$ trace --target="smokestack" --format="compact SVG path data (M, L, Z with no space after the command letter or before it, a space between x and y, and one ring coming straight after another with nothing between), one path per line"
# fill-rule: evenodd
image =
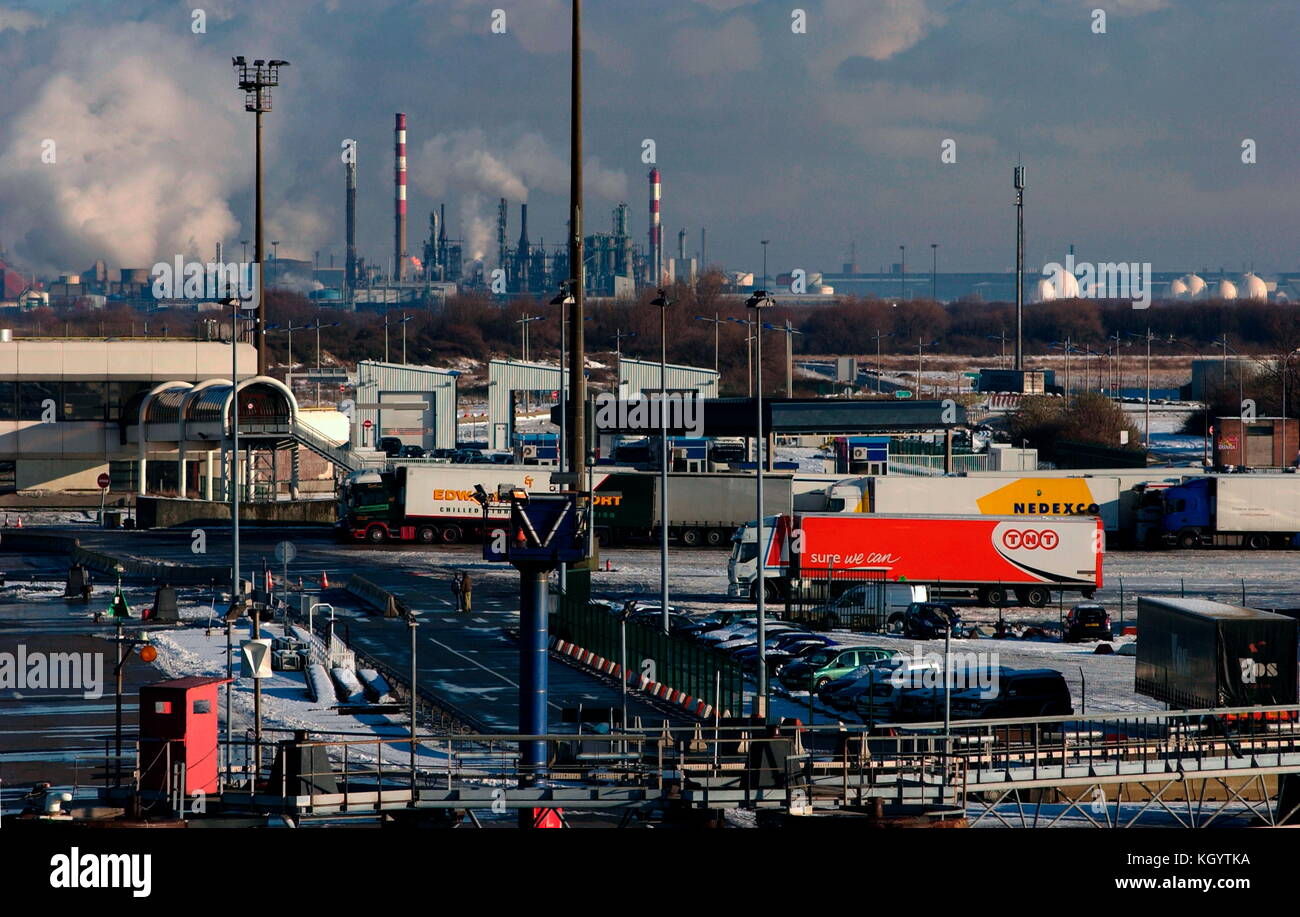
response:
M503 197L499 199L497 226L498 256L498 267L506 269L507 253L506 235L507 227L507 200Z
M660 217L661 175L657 168L652 168L649 173L649 258L650 286L656 286L662 280L662 234Z
M519 278L519 288L521 292L529 292L529 254L530 246L527 229L527 203L521 203L521 233L519 238L517 256L517 270Z
M357 284L356 269L355 227L356 181L355 146L352 148L354 154L346 164L346 247L345 280L346 297L350 302Z
M687 233L685 227L679 230L678 241L678 258L684 262L686 258L686 239Z
M407 198L406 117L405 113L397 113L395 123L395 156L396 160L395 177L396 190L395 207L395 278L399 281L403 279L404 263L407 252Z

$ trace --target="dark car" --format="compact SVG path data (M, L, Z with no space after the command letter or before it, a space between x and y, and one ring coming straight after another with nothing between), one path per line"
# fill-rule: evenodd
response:
M1063 627L1063 638L1065 642L1079 642L1091 640L1109 641L1114 639L1114 635L1111 618L1103 605L1096 603L1077 604L1067 613Z
M376 449L382 452L388 457L392 458L398 456L404 445L399 437L381 437L377 442Z
M949 628L955 628L960 622L959 617L950 604L938 602L913 602L904 614L903 621L903 635L909 639L927 640L941 638L948 632Z
M397 457L404 458L425 458L426 452L421 446L408 444L402 446Z
M973 689L951 695L951 711L953 719L988 719L1067 715L1073 714L1071 696L1063 675L1053 669L1003 670L991 690Z
M512 454L506 453L493 453L485 458L493 464L515 464L515 458Z
M483 453L477 449L460 449L455 452L452 457L452 462L459 464L472 464L484 461Z

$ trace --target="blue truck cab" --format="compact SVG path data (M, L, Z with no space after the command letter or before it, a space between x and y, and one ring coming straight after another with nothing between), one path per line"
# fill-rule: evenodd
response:
M1201 542L1204 535L1212 533L1214 528L1214 478L1188 481L1164 490L1162 495L1165 509L1162 521L1163 532L1166 540L1185 548L1194 547Z

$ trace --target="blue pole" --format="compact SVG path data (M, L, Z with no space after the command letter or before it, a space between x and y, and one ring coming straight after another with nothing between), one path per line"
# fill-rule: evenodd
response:
M547 733L548 587L548 566L525 564L519 566L521 578L519 732L523 735L543 735ZM525 740L520 742L520 786L531 786L544 772L546 761L546 742L539 740Z

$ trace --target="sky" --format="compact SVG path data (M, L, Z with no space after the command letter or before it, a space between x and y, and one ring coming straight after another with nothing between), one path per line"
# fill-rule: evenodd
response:
M1295 242L1300 236L1300 68L1293 44L1300 12L1291 0L939 0L585 0L585 230L607 231L615 204L628 201L634 238L644 245L647 228L646 139L663 174L663 229L670 254L683 227L691 256L707 226L709 262L749 271L761 266L761 239L769 239L769 270L838 271L854 242L861 270L887 268L906 244L908 263L927 269L935 242L941 271L1000 271L1014 268L1013 166L1025 165L1027 266L1062 260L1071 243L1080 261L1149 261L1155 270L1300 271ZM568 206L569 0L129 0L86 2L0 0L0 65L9 80L0 110L0 241L10 260L39 271L80 270L101 256L111 267L146 267L179 254L207 260L221 239L229 261L252 234L253 116L244 112L231 57L288 59L266 121L267 240L278 240L280 257L343 261L345 140L357 141L359 254L386 265L393 246L393 114L408 113L409 250L418 255L433 207L446 202L450 234L494 262L496 200L510 199L509 242L519 236L518 202L528 200L530 239L561 242ZM1253 140L1254 162L1242 162L1244 142Z

